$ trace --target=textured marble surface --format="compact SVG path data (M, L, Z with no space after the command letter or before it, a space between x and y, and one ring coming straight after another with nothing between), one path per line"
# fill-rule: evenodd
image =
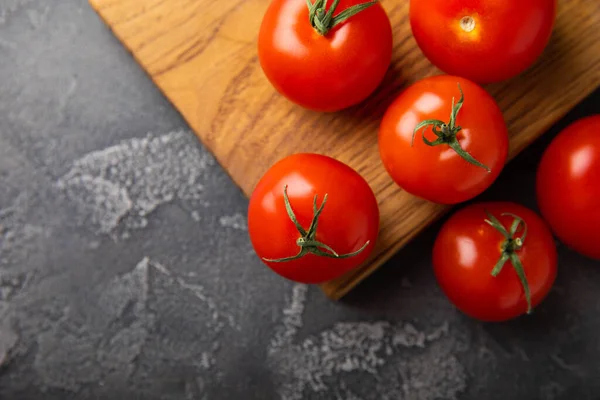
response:
M439 224L433 226L339 304L327 300L317 288L291 284L268 272L254 256L247 237L245 216L247 201L196 139L179 116L83 0L0 0L0 400L58 399L244 399L434 400L438 399L545 400L600 398L600 266L559 245L560 271L554 290L533 316L504 324L482 324L464 317L451 306L437 287L431 269L430 248ZM500 179L481 199L513 200L535 208L532 182L540 153L559 128L579 116L600 111L600 91L596 93L543 138L510 164Z

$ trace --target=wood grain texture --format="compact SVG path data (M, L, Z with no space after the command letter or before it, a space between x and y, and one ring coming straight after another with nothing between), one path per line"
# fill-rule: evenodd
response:
M381 0L394 26L394 60L383 83L373 96L360 105L338 113L324 114L305 110L289 102L275 92L262 73L256 55L257 31L269 0L90 0L93 7L172 103L245 194L249 195L262 174L277 160L294 152L314 152L330 155L350 165L364 176L376 193L381 211L381 229L377 247L366 264L342 277L322 285L324 292L334 300L341 297L369 275L433 221L449 209L417 199L398 188L387 175L379 158L377 146L377 132L379 121L387 106L404 86L426 76L441 73L424 58L412 37L408 20L408 0ZM552 39L541 59L522 75L507 82L486 87L497 100L504 113L510 132L510 159L516 155L600 84L600 2L596 0L559 0L559 14Z

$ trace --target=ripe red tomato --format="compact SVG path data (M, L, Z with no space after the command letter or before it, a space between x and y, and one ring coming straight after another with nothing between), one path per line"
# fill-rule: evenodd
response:
M263 18L258 37L258 56L264 73L275 88L290 100L304 107L318 111L337 111L359 103L371 94L381 82L390 64L393 44L391 24L383 7L376 1L366 3L362 0L338 0L326 9L325 0L312 0L314 12L310 12L306 0L272 0ZM347 15L351 11L358 12L332 28L328 27ZM334 8L335 16L328 14Z
M436 239L433 251L433 262L435 275L442 290L457 308L471 317L485 321L502 321L514 318L528 312L545 298L554 283L557 272L557 255L553 237L547 225L537 214L527 208L517 204L508 202L488 202L472 204L458 211L445 222Z
M386 169L396 183L409 193L436 203L453 204L468 200L483 192L499 175L505 164L508 152L508 133L502 113L493 98L480 86L463 78L441 75L421 80L404 90L390 106L382 119L379 134L379 149L381 158Z
M537 173L537 199L541 213L548 222L551 228L561 241L576 251L591 258L600 260L600 247L597 242L600 235L600 114L576 120L555 137L543 154Z
M281 276L302 283L321 283L336 278L363 263L374 248L379 229L379 208L374 193L363 177L349 166L328 156L306 153L290 155L274 164L259 181L250 198L248 213L248 226L250 238L255 251L264 263ZM286 210L286 195L289 202L290 210Z
M550 38L556 16L557 0L410 0L410 20L412 31L417 43L427 58L435 65L446 73L465 77L481 84L501 81L517 75L532 65L542 53Z

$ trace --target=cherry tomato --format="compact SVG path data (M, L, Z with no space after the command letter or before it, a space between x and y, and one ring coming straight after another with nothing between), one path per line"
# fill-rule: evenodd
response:
M481 84L501 81L517 75L525 70L535 62L541 54L549 41L554 24L557 8L557 0L410 0L410 21L413 34L419 47L431 62L446 73L465 77Z
M325 0L312 0L313 13L308 9L307 0L272 0L263 18L258 37L258 56L265 75L276 89L290 100L306 108L318 111L337 111L359 103L371 94L381 82L390 64L393 44L391 24L383 7L376 1L366 3L362 0L336 0L328 7ZM356 14L346 17L351 11ZM347 17L343 22L336 22Z
M288 279L304 283L321 283L338 277L363 263L372 251L377 239L379 228L379 207L373 191L362 176L346 164L327 156L316 154L302 153L289 156L274 164L259 181L250 198L248 213L248 226L250 238L255 251L262 261L275 272Z
M480 86L463 78L441 75L421 80L404 90L389 107L382 120L379 133L379 149L381 158L386 169L396 183L409 193L436 203L453 204L468 200L483 192L498 177L506 162L508 151L508 133L502 113L493 98Z
M541 213L548 222L551 228L561 241L576 251L591 258L600 260L600 246L597 241L600 236L600 114L580 119L567 127L555 137L542 156L537 173L537 200Z
M471 317L485 321L505 321L529 312L545 298L554 283L557 273L557 255L554 240L549 228L537 214L524 206L509 202L487 202L472 204L458 211L449 218L442 227L435 241L433 252L433 262L435 275L440 286L451 302L460 310Z

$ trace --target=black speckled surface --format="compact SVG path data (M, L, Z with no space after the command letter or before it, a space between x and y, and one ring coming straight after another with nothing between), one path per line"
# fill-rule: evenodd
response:
M482 324L464 317L449 304L436 285L430 266L430 248L440 223L434 225L340 303L329 302L318 289L290 283L270 273L253 255L244 224L247 201L189 130L184 122L83 0L0 0L0 400L59 399L216 399L465 400L600 399L600 265L559 246L560 271L554 290L533 316L502 324ZM544 147L561 127L581 116L600 112L599 90L511 163L493 188L479 199L513 200L535 208L533 181L536 165Z

